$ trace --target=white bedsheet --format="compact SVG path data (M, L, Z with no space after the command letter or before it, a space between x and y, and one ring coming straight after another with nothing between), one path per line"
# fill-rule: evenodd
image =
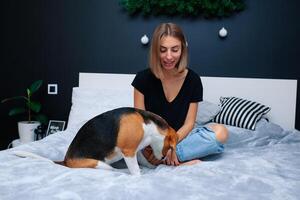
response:
M242 129L230 127L230 138L226 146L225 153L220 156L213 156L200 163L193 166L187 166L173 167L161 165L155 169L142 168L142 173L140 177L130 175L125 172L118 172L96 169L71 169L45 161L31 158L20 158L13 155L12 150L25 150L55 160L62 160L69 144L77 131L71 129L49 136L45 139L0 152L0 199L10 200L21 199L73 199L118 199L122 200L145 199L265 199L291 199L300 199L300 132L295 130L287 131L274 124L261 120L256 131L246 131Z

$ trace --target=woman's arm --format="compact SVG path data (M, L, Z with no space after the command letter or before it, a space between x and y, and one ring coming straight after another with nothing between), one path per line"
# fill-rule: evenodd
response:
M195 103L190 103L189 109L183 126L177 131L178 137L179 138L178 142L185 138L193 128L195 123L198 109L198 104L197 102ZM166 158L164 161L165 164L170 165L177 166L180 164L177 157L176 152L177 151L171 151L170 149L167 153Z
M145 110L144 95L136 89L134 87L134 107L140 109Z
M198 108L198 102L192 102L194 103L190 103L188 111L184 124L177 132L179 140L180 141L187 136L189 132L193 129L196 119Z

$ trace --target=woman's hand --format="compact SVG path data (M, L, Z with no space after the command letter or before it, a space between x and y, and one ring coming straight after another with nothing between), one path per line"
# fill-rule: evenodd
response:
M180 165L180 161L179 163L176 153L176 151L175 150L169 149L164 160L164 164L169 165L176 166Z

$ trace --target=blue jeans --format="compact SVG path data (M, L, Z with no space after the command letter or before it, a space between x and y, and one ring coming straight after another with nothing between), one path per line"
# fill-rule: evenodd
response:
M196 159L207 156L212 154L216 154L221 153L224 151L224 145L218 141L217 141L215 133L209 128L208 127L198 126L193 129L181 142L177 144L176 151L177 156L180 162Z

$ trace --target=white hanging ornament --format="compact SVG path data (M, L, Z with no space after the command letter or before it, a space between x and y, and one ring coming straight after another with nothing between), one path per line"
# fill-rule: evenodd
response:
M146 34L142 36L141 39L141 43L144 45L148 44L149 40L149 39Z
M227 31L223 26L219 31L219 36L223 38L227 36Z

